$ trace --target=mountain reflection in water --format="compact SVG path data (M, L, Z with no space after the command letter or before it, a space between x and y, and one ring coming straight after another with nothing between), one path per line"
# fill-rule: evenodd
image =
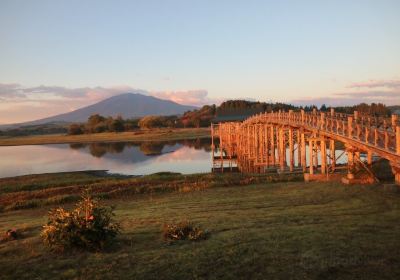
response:
M112 173L118 173L130 175L141 175L164 171L178 172L187 174L191 173L206 172L210 171L210 166L211 139L194 139L192 140L162 141L132 142L122 142L78 144L29 145L25 146L0 147L0 177L6 177L29 174L52 172L58 172L82 170L108 170Z

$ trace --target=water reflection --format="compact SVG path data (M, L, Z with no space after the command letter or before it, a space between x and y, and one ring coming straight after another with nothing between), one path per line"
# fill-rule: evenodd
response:
M201 138L193 140L186 140L164 141L156 141L134 142L105 142L84 144L80 143L76 144L69 144L70 148L76 150L88 148L91 155L99 158L103 156L108 153L114 153L112 154L122 153L125 148L138 147L143 154L148 156L161 155L165 147L172 146L181 145L192 148L196 150L204 150L206 153L211 151L211 139L199 139Z
M63 144L26 146L0 147L0 177L5 177L29 174L52 172L104 169L114 173L118 173L132 175L150 174L156 172L166 171L186 173L210 172L210 149L211 139L195 139L193 140L170 141L164 142L157 141L149 142L125 142L103 143L77 144Z

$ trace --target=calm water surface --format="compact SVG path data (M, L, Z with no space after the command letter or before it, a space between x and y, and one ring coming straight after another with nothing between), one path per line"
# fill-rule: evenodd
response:
M110 173L117 173L129 175L142 175L165 171L178 172L186 174L204 172L210 172L211 168L210 139L191 140L162 142L128 142L108 143L74 144L31 145L23 146L0 147L0 177L6 177L30 174L85 170L109 170Z

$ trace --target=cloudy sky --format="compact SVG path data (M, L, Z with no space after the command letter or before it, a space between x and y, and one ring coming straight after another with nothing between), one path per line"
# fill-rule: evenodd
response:
M116 94L127 92L138 92L172 100L183 104L200 105L241 98L302 104L318 104L339 105L363 102L383 102L387 104L400 104L400 0L353 0L319 1L215 0L184 0L108 1L50 0L44 1L0 0L0 123L20 122L44 117L77 109Z

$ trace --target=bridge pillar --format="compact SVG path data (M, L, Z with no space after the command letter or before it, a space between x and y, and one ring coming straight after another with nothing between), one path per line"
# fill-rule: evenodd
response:
M293 172L294 168L294 151L293 134L293 128L290 127L289 130L289 162L290 172Z
M285 139L283 127L280 127L279 130L278 138L279 146L279 158L280 170L283 171L284 171L285 167L285 145L286 147L285 143Z
M326 174L327 161L326 146L325 138L323 137L322 137L320 142L321 158L321 172L322 174Z
M394 174L395 179L395 183L400 186L400 165L391 164L393 174Z
M275 151L275 128L272 124L271 127L270 135L271 139L271 156L272 162L270 163L274 166L276 165L275 158L276 158Z
M350 180L354 179L355 160L355 153L353 148L351 147L346 147L346 151L348 159L348 171L347 176L346 176L348 180Z
M373 152L369 151L367 153L367 163L370 167L372 164L372 153Z
M335 146L335 142L334 140L330 140L329 151L330 149L330 161L332 172L334 172L336 167L336 161Z
M396 140L395 138L396 144L396 152L399 156L400 154L400 126L396 126Z
M313 163L314 159L314 142L311 138L309 141L309 174L312 175L314 174L314 161Z
M398 116L399 115L393 114L391 116L391 122L393 131L396 131Z
M301 131L301 165L304 173L305 172L306 172L307 165L306 162L306 147L305 136L304 131Z

